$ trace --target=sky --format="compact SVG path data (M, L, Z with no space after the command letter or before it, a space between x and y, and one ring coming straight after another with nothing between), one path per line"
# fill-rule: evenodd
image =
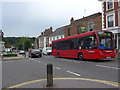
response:
M0 13L2 13L0 16L0 21L3 21L1 22L0 23L0 30L2 29L3 32L5 37L37 37L46 29L47 29L52 26L54 32L57 28L70 24L70 20L72 16L75 20L78 19L82 18L84 16L88 16L95 13L100 12L102 11L101 2L100 2L97 0L30 0L32 1L24 0L19 1L17 0L3 0L0 4Z

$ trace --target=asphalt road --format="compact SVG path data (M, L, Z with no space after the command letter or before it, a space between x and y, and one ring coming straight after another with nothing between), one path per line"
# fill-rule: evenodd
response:
M120 69L118 66L119 63L117 59L109 60L88 60L82 61L74 59L61 58L57 58L52 56L44 56L41 58L33 58L17 60L7 60L2 62L2 86L4 87L8 87L21 83L30 81L39 79L43 79L47 78L46 71L47 73L46 68L47 64L53 64L54 68L54 78L70 77L73 78L85 78L101 80L111 81L115 82L119 82L120 83L118 80L118 70L120 70Z

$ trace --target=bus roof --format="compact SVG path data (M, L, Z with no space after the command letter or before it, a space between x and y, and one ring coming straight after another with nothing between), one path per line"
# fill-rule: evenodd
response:
M105 30L95 30L93 31L84 33L71 36L70 36L60 39L52 41L52 42L56 42L66 40L75 38L80 37L82 37L95 34L97 31L107 31Z

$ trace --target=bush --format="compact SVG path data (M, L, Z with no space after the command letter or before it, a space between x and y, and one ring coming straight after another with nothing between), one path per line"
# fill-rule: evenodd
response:
M17 54L13 53L5 53L7 54L3 54L3 56L11 57L12 56L17 56Z

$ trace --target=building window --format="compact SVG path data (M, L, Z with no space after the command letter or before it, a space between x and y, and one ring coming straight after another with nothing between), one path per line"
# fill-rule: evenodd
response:
M80 27L80 29L81 33L85 33L86 31L86 27Z
M68 28L68 36L70 36L70 28Z
M114 5L114 4L113 0L107 0L107 10L113 9Z
M94 23L93 22L89 22L88 25L88 32L91 31L95 30L94 29Z
M78 27L78 34L85 33L86 29L86 27Z
M57 41L59 39L58 35L57 37Z
M60 37L63 38L63 36Z
M109 15L108 17L107 15L107 23L108 27L113 27L114 25L114 20L113 15Z

